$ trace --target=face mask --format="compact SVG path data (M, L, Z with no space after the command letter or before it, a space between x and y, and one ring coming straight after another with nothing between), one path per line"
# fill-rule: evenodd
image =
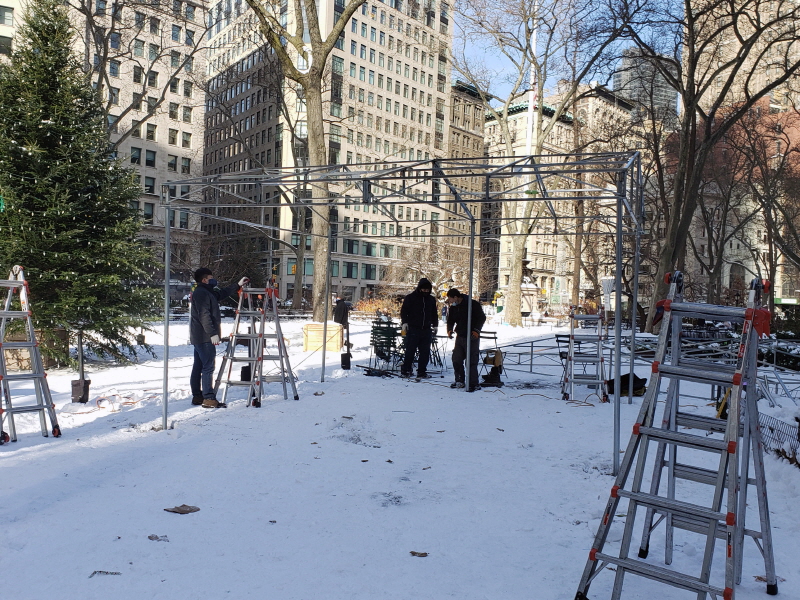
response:
M213 278L208 280L208 285L215 287L217 286L218 282L216 279Z

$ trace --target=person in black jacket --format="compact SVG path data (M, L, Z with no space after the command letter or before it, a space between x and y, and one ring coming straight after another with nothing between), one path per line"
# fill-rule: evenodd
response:
M455 376L455 382L451 384L451 388L465 388L465 371L464 362L467 356L467 336L471 334L469 365L469 393L480 389L478 379L478 370L480 333L486 319L485 314L479 302L470 299L468 295L460 293L459 289L453 288L447 292L447 300L450 306L447 315L447 327L448 337L452 338L453 332L457 335L453 351L452 358ZM468 314L469 302L472 302L472 320L468 325Z
M197 285L191 295L190 329L190 342L194 347L194 362L190 380L193 404L209 408L217 408L222 406L216 399L212 381L215 366L216 346L220 343L221 331L221 319L219 301L238 292L239 289L249 281L245 276L237 283L222 289L217 288L217 282L209 268L200 268L195 271L194 276Z
M415 354L419 349L419 359L417 369L417 378L429 378L427 371L432 339L432 328L438 321L438 315L435 298L431 295L432 285L428 279L421 278L415 291L405 297L401 309L401 320L405 343L405 355L401 370L401 376L411 377L412 373Z

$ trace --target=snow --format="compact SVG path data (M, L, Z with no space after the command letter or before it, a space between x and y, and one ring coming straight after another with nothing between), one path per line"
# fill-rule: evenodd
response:
M453 374L417 383L391 378L366 377L356 364L368 364L369 326L365 323L352 323L353 370L340 370L338 353L328 353L325 383L320 382L320 353L302 352L301 322L284 323L294 370L299 374L299 401L284 400L279 386L271 383L262 409L245 407L244 390L233 387L229 408L212 410L191 406L188 382L192 353L186 323L171 324L169 430L161 431L162 361L143 355L138 365L90 368L92 401L85 405L70 404L71 370L54 370L48 375L64 436L42 438L35 414L17 416L19 442L0 446L0 521L3 525L2 595L35 600L57 596L86 599L194 598L359 599L570 599L574 595L611 486L613 410L609 404L569 405L560 399L558 362L531 374L509 371L506 386L470 394L448 388ZM785 600L800 600L800 528L797 499L800 494L800 470L768 456L766 465L780 596ZM764 598L763 563L753 542L747 538L743 580L735 592L738 600ZM695 595L628 575L623 599L692 599ZM675 566L698 570L703 551L700 536L676 532ZM550 327L520 329L496 326L501 343L553 335ZM621 406L624 448L641 399ZM607 597L614 574L602 573L589 590L593 600ZM650 545L654 565L663 557L663 528L658 528ZM201 510L184 516L163 511L185 503ZM146 335L162 357L162 337L159 331ZM713 570L718 578L723 562L717 554ZM609 541L619 542L619 529L613 529ZM711 410L695 400L698 411Z

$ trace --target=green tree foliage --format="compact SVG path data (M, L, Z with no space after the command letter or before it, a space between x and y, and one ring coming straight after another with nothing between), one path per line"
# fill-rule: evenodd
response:
M140 227L139 213L130 206L141 194L133 174L109 154L109 141L101 104L72 50L72 34L64 3L59 0L39 0L31 3L15 40L16 48L10 63L0 68L0 193L5 201L0 217L0 278L15 264L24 266L30 285L33 314L37 328L47 337L60 327L72 332L83 331L86 346L99 354L121 359L134 355L133 328L143 327L143 320L154 312L160 293L143 285L153 271L152 254L135 240Z

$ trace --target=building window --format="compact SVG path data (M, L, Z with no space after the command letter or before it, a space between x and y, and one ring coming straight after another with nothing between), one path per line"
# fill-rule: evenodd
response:
M187 4L185 8L185 13L186 19L190 21L194 21L195 17L195 6L188 4Z
M154 209L155 207L154 203L146 202L145 201L143 211L143 218L144 222L148 224L152 224L154 219ZM153 188L154 186L154 180L153 182Z
M377 272L376 265L372 264L362 263L362 279L371 280L375 280L377 277Z
M183 92L184 97L191 98L192 96L193 90L193 86L191 82L189 81L184 81Z
M191 30L187 29L185 33L185 45L188 46L194 46L194 38L195 32Z
M181 33L181 27L177 25L172 25L172 34L171 39L174 41L178 42L180 41Z
M160 48L157 44L149 44L148 57L150 61L155 61L159 57L160 53Z
M178 68L180 64L181 56L179 52L175 51L170 51L170 68Z
M146 139L150 141L156 141L156 136L157 126L154 124L147 124L146 131Z
M144 41L137 39L134 40L133 48L134 56L139 57L144 57Z
M148 78L147 85L150 87L158 87L158 79L159 73L155 71L149 71L148 74Z
M178 113L179 105L176 103L169 103L169 109L168 113L170 119L177 120L178 118Z
M177 163L178 157L173 155L168 155L167 166L168 171L175 172L177 172Z
M169 90L170 92L175 94L179 93L179 80L176 78L171 78L170 81L169 86Z
M94 14L100 16L104 16L106 13L107 4L106 0L95 0L95 9Z
M180 211L179 216L179 227L182 229L188 229L189 223L189 215L187 211Z
M149 25L150 33L156 35L160 34L160 26L161 24L159 19L154 17L150 17L149 21Z
M144 192L148 194L155 194L155 177L144 177Z
M131 132L132 137L137 138L141 138L141 130L140 125L138 120L132 120L131 128L132 130L132 134Z
M178 131L179 130L173 129L169 129L168 132L168 143L171 145L177 145Z
M358 277L358 262L352 262L344 261L344 278L357 279Z
M131 164L141 165L141 148L131 147L130 160Z
M13 8L7 7L0 7L0 25L14 26L13 12Z
M182 120L187 123L191 123L192 121L192 108L187 106L183 106L182 116Z
M121 34L118 32L112 32L109 37L109 44L112 49L120 49L121 43Z
M119 88L113 87L109 87L109 100L110 104L115 105L119 105L120 92Z
M120 61L114 60L109 60L109 76L117 78L120 76Z
M145 155L145 166L150 167L156 167L156 151L150 150L146 150Z
M192 134L188 132L182 132L182 147L187 148L191 148L191 140Z
M191 170L191 159L189 158L182 158L181 161L181 173L184 174L190 174Z

